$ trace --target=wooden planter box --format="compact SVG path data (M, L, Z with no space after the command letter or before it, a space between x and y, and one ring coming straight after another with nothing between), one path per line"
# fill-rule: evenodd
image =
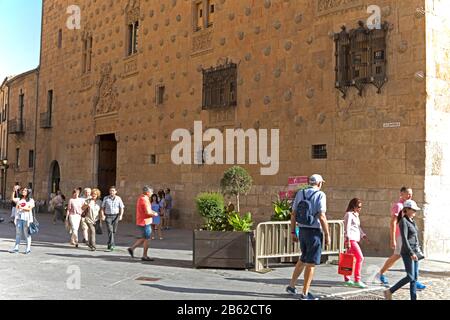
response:
M193 237L194 237L193 254L193 263L195 268L202 267L220 268L249 269L254 265L253 232L214 231L194 230Z

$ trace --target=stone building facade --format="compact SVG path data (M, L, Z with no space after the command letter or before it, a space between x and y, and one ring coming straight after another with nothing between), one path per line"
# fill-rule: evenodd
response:
M400 186L407 185L414 189L414 198L425 210L416 216L428 256L448 256L450 251L450 219L446 219L442 201L449 187L447 165L444 160L450 149L445 133L448 127L449 63L449 23L444 15L448 6L444 0L378 1L358 0L340 1L310 0L132 0L80 1L79 9L67 14L71 1L44 0L38 102L39 125L37 129L35 182L36 196L45 199L54 188L60 188L66 193L76 186L99 185L106 191L108 184L115 184L127 207L128 219L133 219L135 200L144 184L172 189L176 203L175 224L189 229L202 224L193 201L197 192L218 189L221 176L228 165L175 165L171 160L171 152L176 143L170 140L175 129L185 128L194 134L194 121L202 121L203 128L279 129L279 169L276 175L260 175L260 165L242 165L253 175L254 185L249 195L242 199L243 211L251 211L256 222L268 220L272 213L271 203L279 191L285 190L288 177L319 173L325 176L329 218L342 219L349 200L354 197L362 198L364 205L362 224L372 241L363 248L369 254L386 254L390 253L388 232L390 205L398 198ZM361 57L351 55L340 62L367 68L371 58L386 62L386 82L381 84L366 76L370 83L346 81L344 93L337 89L335 39L344 24L351 33L358 29L358 21L371 21L370 5L378 5L382 25L386 27L385 50ZM237 71L236 80L228 83L227 97L234 102L224 107L209 108L207 70L218 70L233 65ZM221 102L224 94L217 86L216 98ZM351 77L363 77L361 73L355 71ZM75 27L80 16L80 29Z
M34 167L35 161L36 128L35 124L36 120L36 109L38 77L38 68L13 77L7 81L9 99L7 109L7 130L8 134L7 151L3 159L8 159L8 169L6 177L7 186L5 191L7 199L10 198L13 185L17 182L22 186L27 186L34 189L33 182Z
M5 190L6 186L6 174L8 162L7 157L7 143L8 139L7 126L7 120L8 100L8 88L7 84L8 78L7 76L3 81L0 86L0 194L3 200L5 198L6 194Z

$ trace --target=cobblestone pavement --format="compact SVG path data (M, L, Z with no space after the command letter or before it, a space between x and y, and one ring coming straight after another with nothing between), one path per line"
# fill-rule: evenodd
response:
M442 273L434 272L422 272L420 281L428 287L424 290L417 291L417 300L450 300L450 274L447 272ZM356 295L352 295L341 298L344 300L384 300L384 294L382 289L370 292L363 293ZM409 288L409 284L408 284L396 292L393 296L393 300L410 300Z

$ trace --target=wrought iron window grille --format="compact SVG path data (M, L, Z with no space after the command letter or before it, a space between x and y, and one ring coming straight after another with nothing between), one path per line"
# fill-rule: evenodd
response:
M381 89L387 81L386 38L389 24L385 22L380 29L368 29L362 21L358 21L359 27L348 31L345 26L341 26L341 32L334 34L336 64L335 69L335 87L342 93L345 100L349 88L353 86L357 89L360 96L367 84L372 84L378 89L376 93L381 93Z
M237 105L237 64L226 61L223 65L219 65L215 67L211 67L207 69L203 69L203 97L202 106L203 110L210 109L231 107Z

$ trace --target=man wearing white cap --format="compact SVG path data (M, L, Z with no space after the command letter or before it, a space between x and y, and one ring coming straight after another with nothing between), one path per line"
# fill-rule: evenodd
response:
M297 224L299 228L299 238L300 242L301 256L295 267L290 284L285 290L291 294L298 294L295 286L298 278L305 269L303 292L299 295L301 300L318 300L309 291L310 286L313 278L315 266L320 264L322 248L322 240L325 235L325 244L329 246L330 242L329 230L327 220L325 215L326 211L326 196L324 192L320 191L323 185L324 181L321 175L313 174L309 179L309 188L298 191L292 206L291 221L291 226L293 241L297 241L295 230Z

